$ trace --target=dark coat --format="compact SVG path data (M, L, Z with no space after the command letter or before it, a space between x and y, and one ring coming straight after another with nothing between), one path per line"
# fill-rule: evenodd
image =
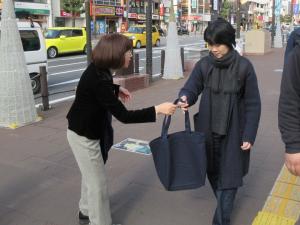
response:
M220 174L218 184L220 189L230 188L234 188L242 185L242 178L248 172L250 156L250 151L243 151L240 147L244 140L253 144L255 140L259 122L261 110L260 94L259 93L256 75L252 64L246 58L241 57L239 69L239 74L242 84L239 93L234 97L230 104L230 111L228 132L221 144ZM206 85L208 71L212 66L207 56L197 62L189 78L180 92L179 96L187 95L188 104L192 105L196 103L199 95L202 94L199 109L198 123L197 126L199 131L205 133L206 140L208 167L208 174L212 169L212 145L211 120L211 91Z
M300 45L300 28L298 28L291 32L291 33L288 39L286 48L285 53L284 60L284 64L286 64L286 59L287 61L288 56L293 49L296 45Z
M281 89L278 108L278 121L279 127L282 137L282 139L286 146L286 153L299 153L300 151L300 94L300 45L296 45L291 51L287 58L283 71L281 85Z
M68 128L76 133L89 139L100 140L100 144L103 158L105 162L107 158L107 154L113 143L113 130L111 124L111 114L123 123L132 123L155 122L156 118L156 114L154 106L139 110L127 110L118 97L119 86L114 84L113 83L112 75L108 69L97 69L95 65L92 62L84 72L77 87L75 99L67 115L68 123Z

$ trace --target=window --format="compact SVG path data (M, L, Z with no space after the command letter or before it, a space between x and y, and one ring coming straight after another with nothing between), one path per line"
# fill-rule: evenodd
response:
M62 30L60 34L61 35L68 37L72 37L72 30Z
M22 43L24 51L35 51L40 49L40 42L37 31L27 31L23 30L19 32L21 33L20 34Z
M82 30L76 29L73 30L73 36L72 34L73 38L75 36L83 36Z

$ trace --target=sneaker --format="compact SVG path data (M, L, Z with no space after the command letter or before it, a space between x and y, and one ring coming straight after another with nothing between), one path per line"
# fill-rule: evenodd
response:
M85 215L80 211L79 210L79 215L78 216L79 220L79 224L82 225L86 225L90 224L89 217L90 216Z

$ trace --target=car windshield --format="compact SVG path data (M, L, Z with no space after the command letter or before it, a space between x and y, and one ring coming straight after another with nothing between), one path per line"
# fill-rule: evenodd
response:
M59 36L60 31L58 30L48 30L45 35L46 40L47 39L56 38Z
M143 33L144 29L145 28L139 27L131 27L128 29L128 33L138 33L136 34L140 33Z

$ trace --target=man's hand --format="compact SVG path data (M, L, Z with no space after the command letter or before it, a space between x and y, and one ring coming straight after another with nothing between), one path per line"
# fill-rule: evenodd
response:
M131 100L132 96L130 92L126 89L120 86L119 89L119 96L123 102L127 102L127 101Z
M300 153L291 154L287 153L285 155L285 164L287 168L292 174L296 176L300 176Z
M250 150L252 146L250 142L243 142L243 146L242 144L241 149L245 151Z

